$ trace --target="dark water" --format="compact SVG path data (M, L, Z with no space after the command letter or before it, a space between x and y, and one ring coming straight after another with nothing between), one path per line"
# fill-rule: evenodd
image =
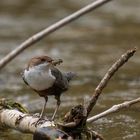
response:
M71 88L62 98L62 104L58 115L61 116L69 109L73 106L79 103L83 103L90 98L94 89L108 69L118 57L128 49L136 46L138 50L135 56L122 68L117 73L110 82L108 86L104 91L93 111L93 115L101 112L116 104L120 103L126 100L134 99L140 96L139 90L140 88L140 70L139 66L140 62L140 52L139 48L140 44L140 0L118 0L105 5L105 6L95 11L88 14L44 39L25 51L10 63L1 71L0 78L0 97L8 97L20 102L27 106L31 112L35 112L40 111L43 99L40 98L23 83L20 73L24 68L29 59L34 56L45 54L49 55L55 58L61 58L65 61L60 68L67 72L69 70L77 72L78 76L71 84ZM15 0L1 0L0 5L0 58L4 57L9 52L33 34L41 30L62 18L68 15L87 4L91 2L91 0L69 0L65 1L59 0L21 0L23 1ZM124 110L101 119L95 122L91 126L97 131L103 135L106 140L140 140L140 103L127 110ZM25 140L32 139L31 135L22 134L16 131L10 131L6 132L0 132L0 140L19 140L17 139ZM48 115L50 116L53 111L55 100L51 97L48 104Z

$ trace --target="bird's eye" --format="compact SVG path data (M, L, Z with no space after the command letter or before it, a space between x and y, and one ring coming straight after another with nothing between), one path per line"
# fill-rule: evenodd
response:
M42 62L47 61L45 59L41 59Z
M50 58L51 59L47 59L48 62L52 62L54 60Z

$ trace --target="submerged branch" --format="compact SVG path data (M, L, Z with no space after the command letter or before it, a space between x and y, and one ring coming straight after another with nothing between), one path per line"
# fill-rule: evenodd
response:
M107 72L101 81L96 88L92 97L90 101L89 102L88 106L87 107L87 115L89 115L92 109L96 103L98 99L98 98L100 95L102 91L107 85L110 79L120 67L124 65L128 60L129 58L133 56L136 51L136 48L135 48L131 50L129 50L120 57L121 58L117 60L111 67Z
M109 109L103 112L88 119L87 118L87 123L90 123L99 119L108 115L112 113L114 113L121 110L121 109L128 108L132 105L138 103L140 103L140 98L138 98L130 101L126 101L123 103L116 105L114 105Z
M88 5L82 8L76 12L55 23L36 34L24 41L21 45L17 46L17 48L12 51L8 54L2 59L0 61L0 69L1 69L13 59L19 54L25 50L27 48L44 38L44 37L49 35L60 28L73 21L77 19L83 15L97 8L110 1L112 0L98 0L96 1L95 1Z

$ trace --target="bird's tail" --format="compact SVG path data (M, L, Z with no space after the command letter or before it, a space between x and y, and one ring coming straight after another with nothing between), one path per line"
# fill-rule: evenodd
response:
M72 72L68 72L64 75L67 77L68 82L73 79L76 75L76 73Z

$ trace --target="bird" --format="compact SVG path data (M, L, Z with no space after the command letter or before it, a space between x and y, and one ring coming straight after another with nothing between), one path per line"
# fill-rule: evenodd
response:
M62 93L63 93L69 89L69 82L75 77L75 73L73 72L63 72L59 70L56 66L64 61L61 60L63 59L53 59L50 57L46 55L42 55L44 56L39 56L31 58L27 65L22 74L23 81L32 89L37 93L38 93L40 97L44 97L45 100L44 105L40 114L40 117L38 118L42 119L44 117L44 113L46 108L46 105L48 100L48 96L54 96L57 102L55 110L52 116L51 120L54 120L56 114L61 103L60 97Z

